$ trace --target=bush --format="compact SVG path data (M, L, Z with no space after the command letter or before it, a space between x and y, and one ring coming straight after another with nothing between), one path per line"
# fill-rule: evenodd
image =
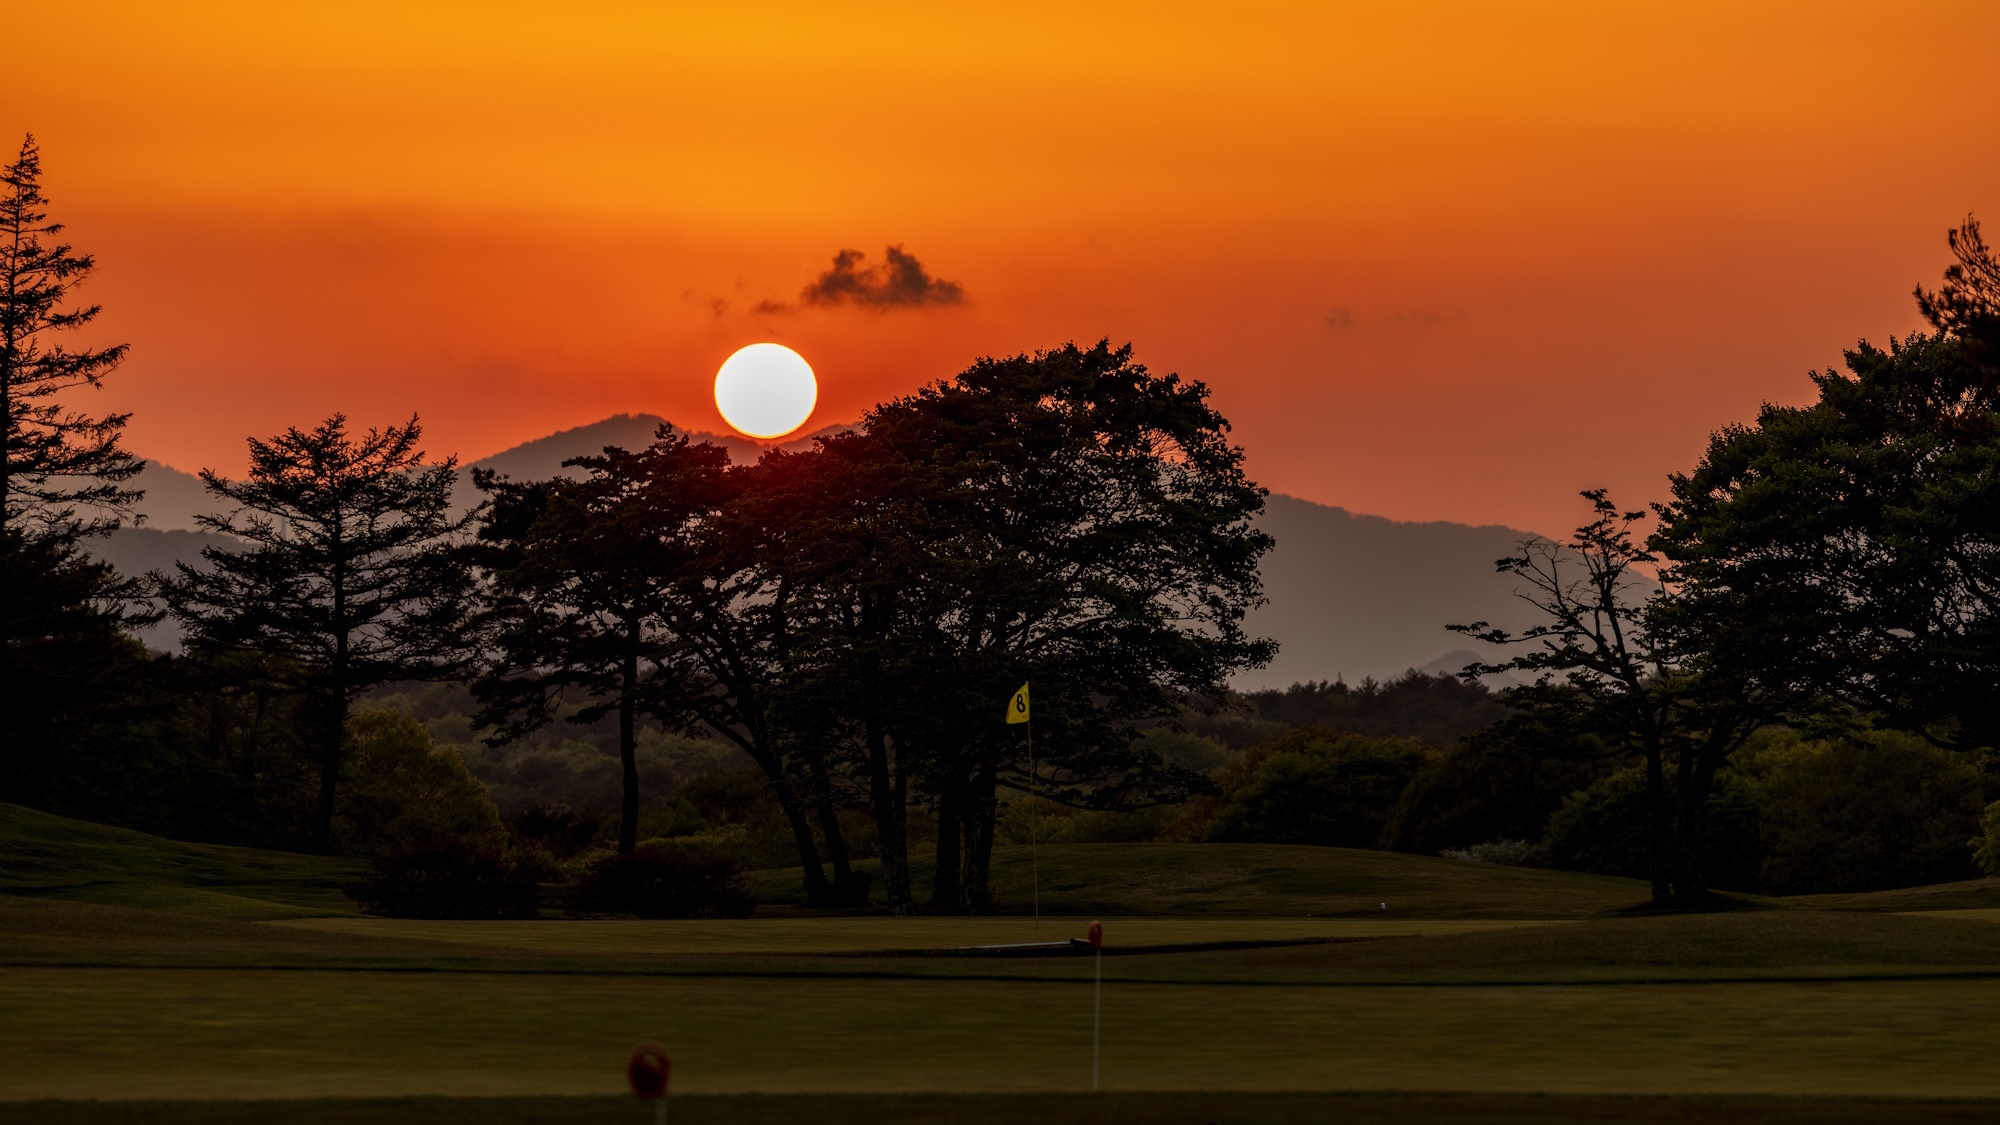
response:
M1937 748L1915 736L1890 732L1876 732L1839 742L1793 740L1767 751L1755 762L1765 796L1763 882L1777 893L1857 892L1975 878L1974 849L1968 842L1980 831L1980 775L1963 758Z
M494 845L470 840L436 840L399 848L377 858L372 864L372 875L345 888L347 894L376 913L394 917L446 919L495 918L530 918L536 915L539 899L537 883Z
M1619 771L1570 796L1550 820L1544 841L1551 865L1562 869L1642 879L1651 877L1646 778L1643 767L1635 766ZM1698 850L1698 866L1706 885L1723 890L1753 891L1757 889L1760 854L1758 793L1739 777L1719 774L1704 806Z
M1983 835L1972 841L1976 848L1975 862L1988 876L2000 876L2000 800L1986 808L1982 823Z
M1051 844L1086 843L1135 843L1152 842L1160 838L1163 828L1175 814L1175 810L1160 806L1134 811L1090 810L1073 809L1039 797L1019 796L1001 806L996 826L996 840L1003 843L1021 845L1035 841Z
M678 842L685 851L729 856L749 870L798 866L799 855L793 830L767 779L757 770L730 769L695 776L669 798L642 811L638 827L640 838L661 838ZM851 814L840 817L841 826L848 839L850 857L861 858L873 848L872 819Z
M1546 861L1546 855L1541 846L1522 839L1500 839L1459 849L1446 849L1440 853L1443 858L1464 862L1473 862L1512 866L1540 866Z
M1377 844L1388 815L1428 757L1424 748L1407 741L1338 733L1322 728L1310 727L1292 731L1225 768L1220 779L1227 797L1209 830L1210 839L1223 842L1259 842L1365 847Z
M1384 841L1396 850L1441 854L1447 849L1465 850L1488 840L1539 840L1551 817L1571 794L1589 786L1606 774L1601 745L1534 729L1525 721L1503 723L1428 760L1390 814Z
M573 810L560 802L553 804L529 806L507 818L507 826L514 839L522 845L541 851L558 860L568 860L590 847L603 827L602 818Z
M349 767L336 812L336 835L344 852L366 855L421 851L437 840L470 840L497 852L505 834L499 815L483 787L452 748L435 746L426 727L405 710L366 710L355 713L348 721Z
M747 918L757 905L745 879L741 863L730 857L682 847L665 840L643 841L630 856L606 856L590 864L576 894L573 911L580 914L616 914L652 918Z

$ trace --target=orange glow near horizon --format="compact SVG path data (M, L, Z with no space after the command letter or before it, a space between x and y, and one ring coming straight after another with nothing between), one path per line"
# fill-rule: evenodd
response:
M244 440L343 410L365 425L421 414L432 451L472 458L614 413L654 411L692 429L721 430L711 380L737 347L768 339L809 354L820 383L815 423L841 421L985 356L1110 336L1151 366L1207 382L1265 486L1360 512L1560 531L1576 521L1575 490L1603 484L1627 504L1657 497L1717 427L1809 393L1806 370L1838 363L1842 347L1920 328L1909 290L1935 282L1946 260L1942 233L1972 211L2000 224L2000 77L1959 45L2000 42L2000 10L1983 3L1618 5L1455 1L1411 4L1006 6L1004 16L911 4L846 11L800 3L669 13L654 5L71 4L13 15L18 71L0 113L0 137L37 134L56 216L101 265L89 294L133 356L88 407L133 410L132 448L183 468L239 469ZM803 300L843 248L880 268L894 245L960 297Z

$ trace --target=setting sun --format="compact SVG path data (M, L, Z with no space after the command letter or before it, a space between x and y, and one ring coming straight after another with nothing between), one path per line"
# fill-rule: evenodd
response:
M778 438L797 429L810 417L817 400L817 380L805 359L789 347L773 343L756 343L739 349L724 362L715 379L714 396L720 415L737 431L754 439Z

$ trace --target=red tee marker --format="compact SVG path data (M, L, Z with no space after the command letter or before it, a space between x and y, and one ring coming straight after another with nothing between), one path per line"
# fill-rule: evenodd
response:
M656 1101L666 1096L668 1090L670 1063L665 1048L654 1042L641 1042L633 1051L628 1062L628 1081L633 1092L638 1098L649 1101Z
M1088 929L1088 941L1093 949L1101 949L1103 942L1101 922L1092 921Z

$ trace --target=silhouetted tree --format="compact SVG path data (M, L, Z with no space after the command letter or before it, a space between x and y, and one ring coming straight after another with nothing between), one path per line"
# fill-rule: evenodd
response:
M128 612L135 585L80 553L78 539L110 531L140 493L124 486L142 466L118 444L127 414L90 417L59 397L80 386L94 387L125 356L125 345L95 349L66 347L62 337L91 323L100 307L73 304L74 293L94 271L94 258L56 240L64 226L48 220L38 147L29 135L12 164L0 171L0 631L0 800L40 801L59 764L130 684L133 662L144 657L124 631L146 617Z
M1782 716L1798 699L1786 681L1716 656L1728 650L1738 620L1713 612L1720 606L1711 590L1688 590L1677 573L1654 571L1660 560L1632 534L1645 511L1620 511L1600 489L1583 493L1595 517L1563 544L1536 538L1497 566L1521 581L1521 594L1545 619L1516 635L1481 623L1450 627L1493 644L1525 646L1528 650L1504 663L1473 665L1470 675L1510 670L1534 675L1536 683L1502 693L1521 718L1515 729L1557 728L1594 735L1614 755L1635 757L1644 765L1646 834L1654 901L1695 902L1709 894L1701 869L1702 816L1719 770L1756 730Z
M461 539L473 516L454 512L455 459L425 462L417 419L350 438L344 416L337 414L308 432L293 428L269 441L249 439L250 475L238 483L205 468L200 475L211 494L236 506L233 512L200 517L206 529L248 541L245 551L205 548L203 569L181 563L161 589L193 648L214 652L247 649L285 658L307 700L320 779L311 829L315 848L330 848L336 788L344 759L346 721L354 701L369 688L392 681L456 676L466 666L476 640L469 629L471 584Z
M40 150L29 135L14 162L0 173L0 320L0 488L5 530L31 537L52 533L67 537L110 530L140 493L121 486L140 471L142 463L119 446L127 414L88 416L57 400L62 392L81 386L95 387L127 354L125 344L98 349L65 347L58 336L87 326L100 312L99 305L71 306L71 297L96 268L94 258L53 240L65 228L48 220L40 185ZM95 516L79 518L78 508L97 508Z
M659 666L668 637L662 589L685 571L696 526L722 501L727 489L728 452L707 442L696 444L663 428L654 445L636 453L617 448L563 463L586 470L584 477L526 484L498 481L489 472L476 478L496 499L480 537L501 552L493 557L497 652L494 661L473 687L484 705L477 721L496 730L495 745L514 739L550 721L567 695L580 695L590 701L570 716L570 722L588 723L617 714L623 785L618 851L630 855L636 843L640 796L636 759L636 723L645 714L685 727L682 711L647 696L643 679Z
M1134 742L1139 724L1176 721L1189 698L1218 696L1231 673L1266 662L1274 646L1243 634L1242 615L1261 595L1256 563L1271 541L1251 525L1264 495L1242 472L1242 456L1201 383L1154 375L1122 349L1102 343L977 363L954 379L872 409L862 422L889 484L908 500L897 534L912 536L910 579L896 594L895 651L912 698L891 708L895 734L939 813L938 907L984 909L999 788L1034 789L1056 800L1090 808L1129 808L1178 799L1206 780L1171 767ZM1021 736L1002 725L999 707L1024 679L1035 684L1036 775L1031 782Z
M1806 407L1765 406L1754 424L1720 430L1695 469L1672 479L1673 501L1664 510L1659 549L1711 604L1709 618L1735 618L1730 661L1815 684L1847 706L1890 727L1919 730L1941 745L1967 750L2000 744L2000 383L1999 350L2000 271L1971 219L1949 239L1957 258L1938 293L1918 292L1919 305L1940 331L1891 341L1886 351L1863 342L1845 354L1846 372L1817 372L1818 401Z
M818 907L861 899L864 886L854 875L840 822L832 753L836 736L799 704L808 673L799 662L800 631L824 602L813 595L824 570L804 560L830 546L812 530L842 511L822 506L828 495L816 457L771 453L755 464L730 471L727 501L716 506L689 540L676 568L662 572L662 612L670 636L652 689L660 707L715 731L744 751L763 773L791 831L801 861L806 901ZM829 880L823 863L830 860L834 871Z
M128 586L108 566L85 557L75 544L57 536L31 537L11 529L0 535L0 583L6 588L0 607L7 651L5 674L0 676L0 801L44 806L58 782L73 771L73 753L101 740L102 724L141 691L146 652L128 633L120 595Z
M1945 271L1943 284L1934 292L1918 287L1915 294L1921 312L1939 332L1962 342L1974 360L1986 368L1981 393L1989 409L2000 378L2000 263L1984 242L1978 221L1970 215L1958 229L1947 233L1947 241L1957 261Z

